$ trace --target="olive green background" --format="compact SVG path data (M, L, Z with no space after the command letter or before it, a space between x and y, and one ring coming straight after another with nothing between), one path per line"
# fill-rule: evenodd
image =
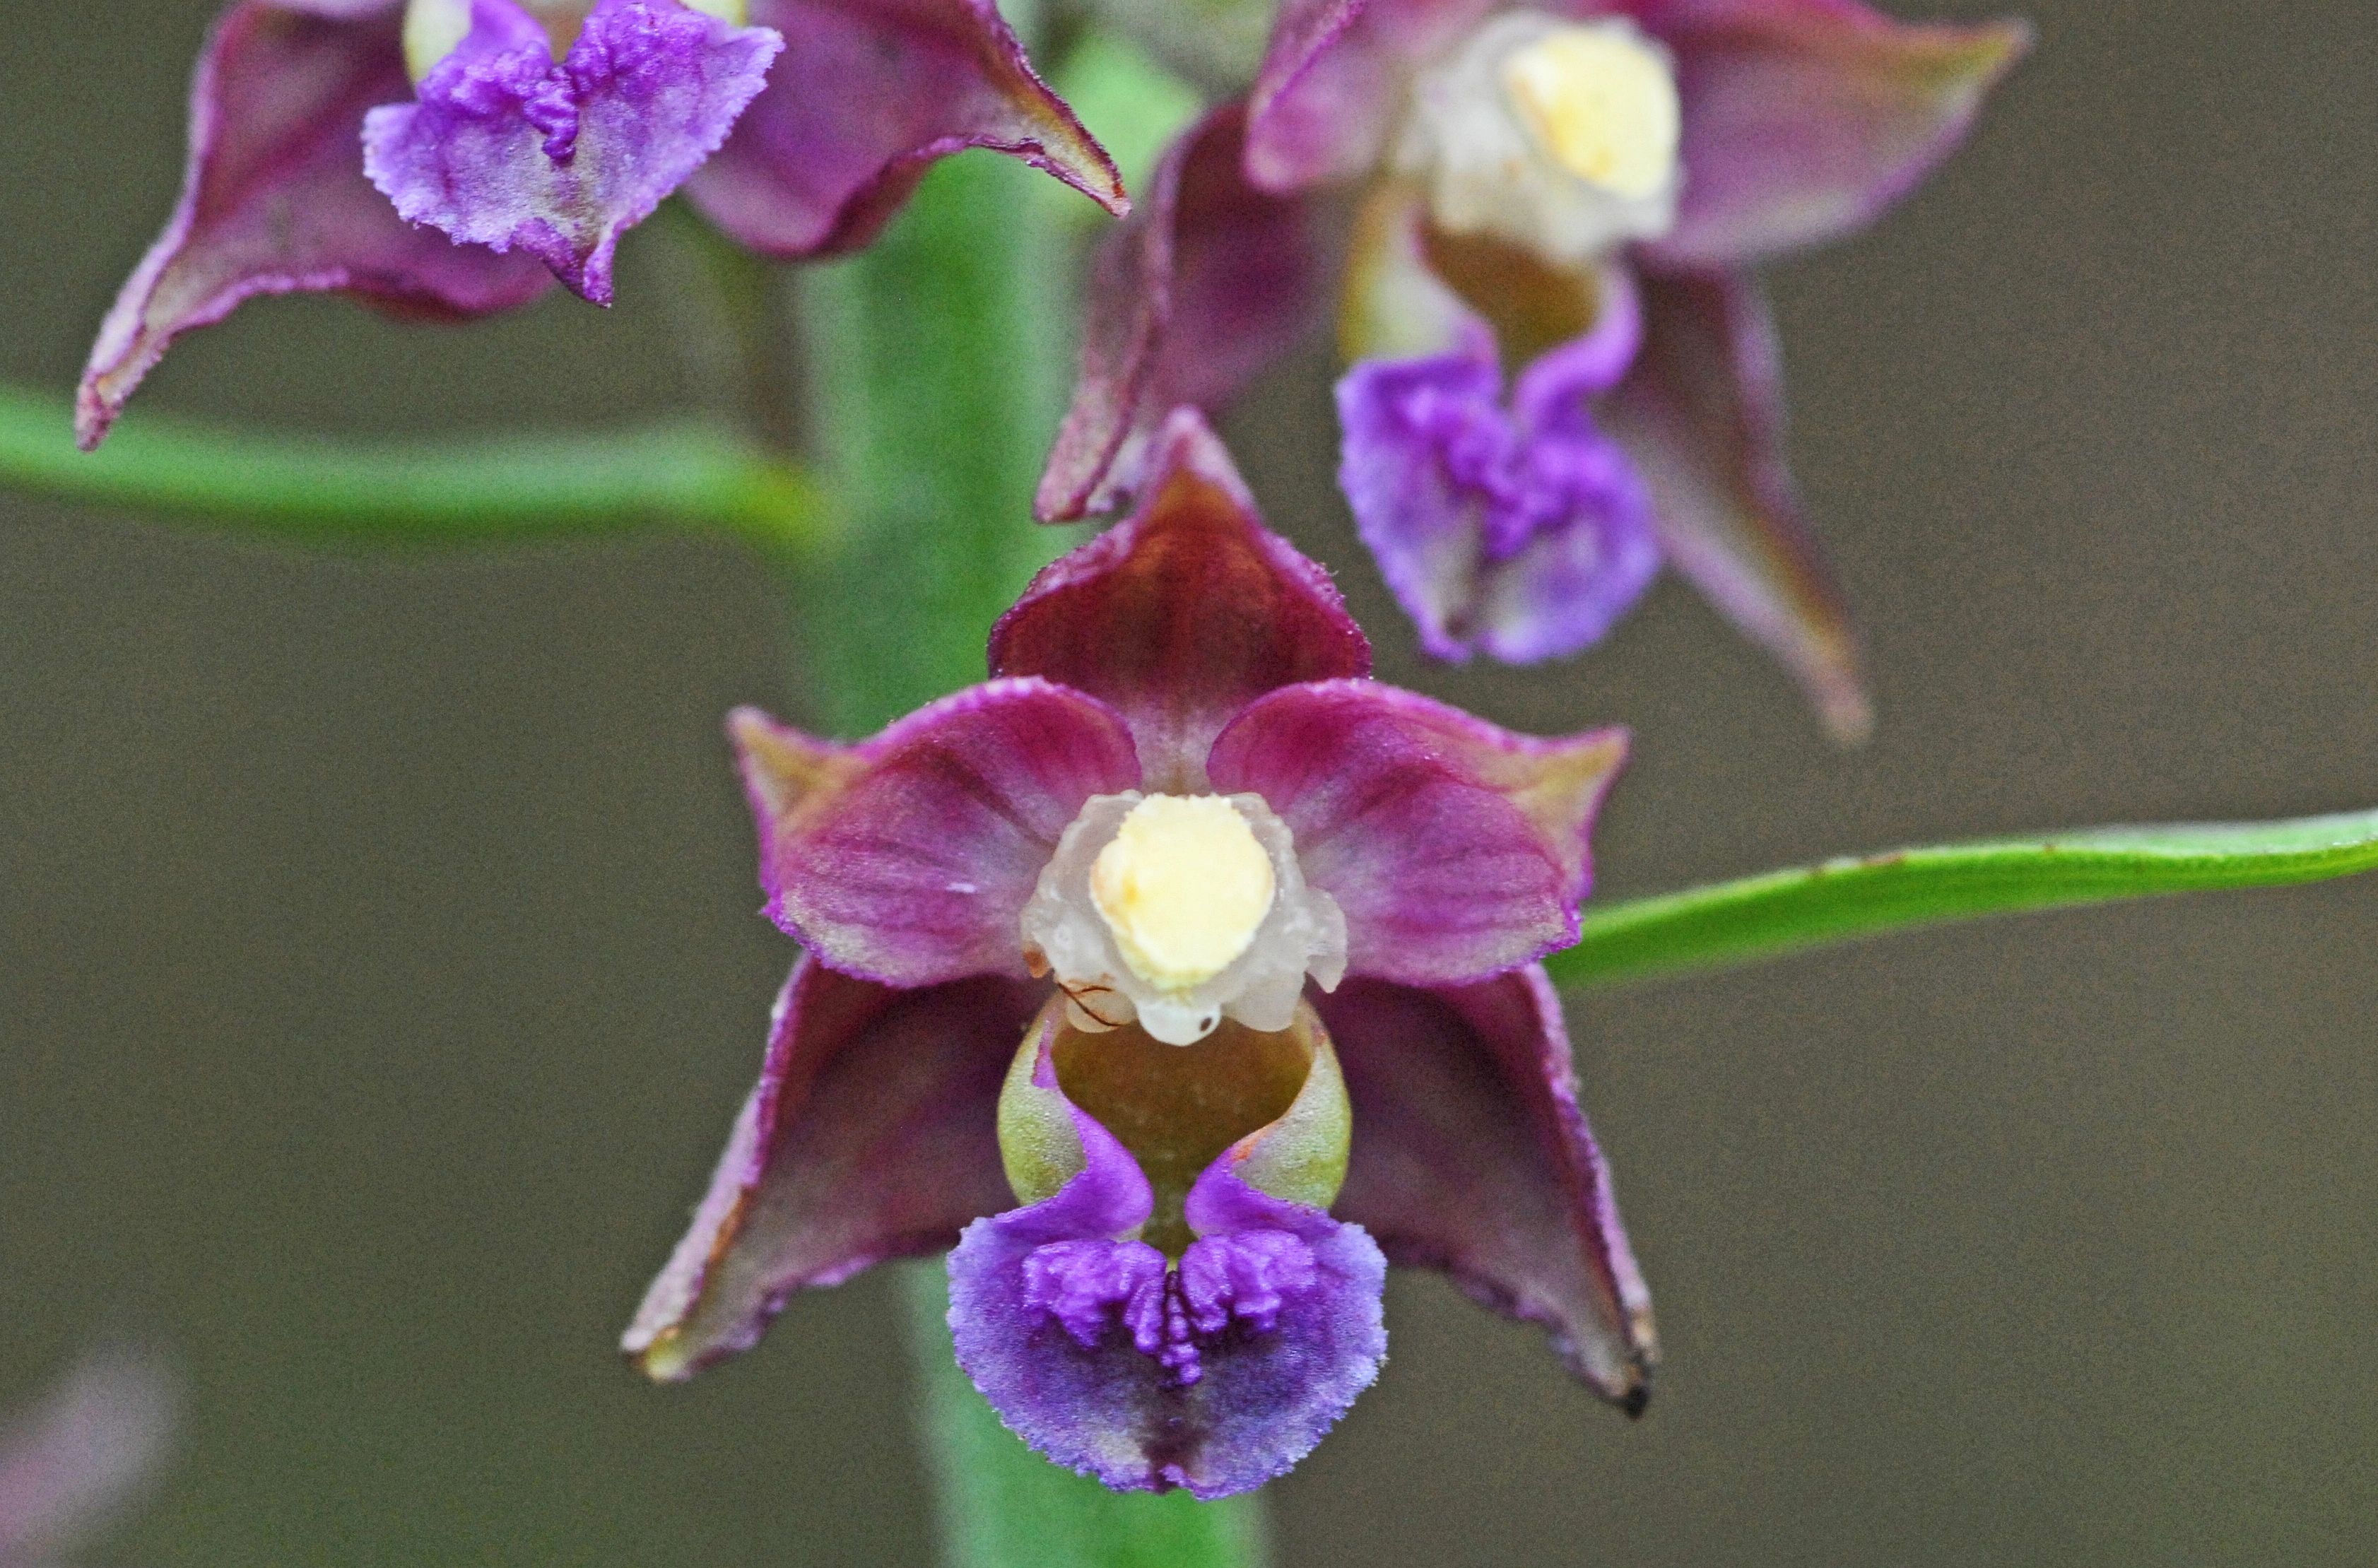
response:
M112 1329L175 1348L192 1414L165 1488L99 1559L174 1565L924 1563L931 1538L888 1280L799 1300L759 1353L681 1390L642 1385L610 1347L691 1203L752 1070L789 946L756 916L750 837L717 724L737 700L801 710L769 581L732 546L673 540L402 560L280 554L216 534L0 498L0 1404ZM1272 1499L1286 1564L2359 1564L2378 1551L2378 884L2366 881L1992 923L1579 1000L1571 1010L1586 1093L1657 1299L1667 1359L1650 1415L1633 1426L1564 1381L1532 1333L1489 1319L1433 1276L1390 1285L1391 1360L1377 1388ZM1898 843L2096 820L2295 814L2378 805L2378 498L2373 498L2378 27L2364 4L2038 2L2042 41L1964 155L1873 233L1778 269L1800 482L1868 632L1882 726L1863 752L1831 750L1778 676L1673 581L1591 658L1524 673L1423 668L1332 494L1327 362L1315 353L1270 378L1228 426L1273 521L1334 568L1380 645L1382 672L1525 728L1632 724L1639 755L1596 840L1603 892L1630 892ZM468 329L397 327L339 300L260 301L175 351L138 406L330 432L581 426L690 402L651 235L631 240L615 311L563 298ZM179 172L185 75L209 14L196 0L9 0L0 66L0 375L64 390L106 301L167 211Z

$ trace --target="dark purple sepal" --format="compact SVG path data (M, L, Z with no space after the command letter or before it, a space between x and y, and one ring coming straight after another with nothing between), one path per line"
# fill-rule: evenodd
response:
M1542 355L1522 374L1507 411L1495 343L1483 327L1471 327L1461 351L1421 359L1359 361L1338 384L1341 430L1340 486L1388 585L1417 626L1426 651L1458 661L1480 651L1505 662L1526 663L1575 652L1601 640L1649 585L1662 561L1649 491L1624 450L1594 425L1587 401L1617 383L1633 359L1640 332L1636 297L1623 272L1613 269L1600 320L1591 331Z
M1086 1167L1051 1198L969 1225L949 1261L952 1327L958 1360L1008 1427L1044 1455L1121 1491L1186 1489L1203 1500L1245 1491L1288 1470L1311 1449L1375 1377L1385 1353L1383 1255L1361 1228L1252 1189L1232 1169L1247 1154L1243 1143L1212 1163L1189 1192L1185 1217L1197 1237L1173 1269L1157 1249L1132 1237L1153 1211L1152 1191L1137 1166L1104 1127L1075 1109Z
M1130 731L1115 712L1087 694L1039 679L1006 679L969 688L936 701L856 746L817 740L747 708L728 719L761 839L761 877L770 917L825 964L846 974L907 987L979 974L1024 975L1019 917L1062 834L1091 796L1123 792L1142 783Z
M738 28L669 0L599 0L562 60L553 59L544 26L510 0L473 0L471 32L419 82L416 102L376 108L364 120L364 171L404 219L500 253L518 248L538 258L575 292L600 304L610 301L612 257L621 233L642 220L721 145L739 115L760 92L784 40L765 28Z
M1131 208L1111 161L1067 106L1036 75L993 0L751 0L751 18L783 34L788 49L724 147L686 185L689 199L745 246L782 259L847 250L867 244L900 206L935 160L972 147L1013 155L1064 182L1120 216Z
M1348 1175L1334 1211L1369 1230L1395 1264L1445 1270L1472 1298L1498 1311L1545 1326L1564 1364L1603 1395L1635 1414L1645 1406L1657 1353L1651 1303L1614 1200L1609 1171L1577 1099L1574 1068L1557 995L1537 965L1479 985L1423 990L1350 976L1335 994L1313 999L1334 1041L1352 1107L1353 1135Z
M1577 940L1579 906L1591 882L1589 838L1593 819L1627 752L1626 732L1608 728L1550 740L1519 735L1432 700L1368 680L1341 680L1283 688L1249 705L1218 738L1207 765L1215 791L1257 793L1291 828L1304 877L1337 902L1346 920L1348 972L1414 985L1449 985L1483 979Z
M1298 683L1368 674L1371 650L1326 571L1263 526L1227 451L1195 409L1176 409L1153 446L1146 494L1132 518L1049 566L995 626L989 645L992 672L1002 676L1038 676L1089 693L1120 712L1131 727L1147 788L1195 793L1204 788L1206 755L1217 733L1244 705L1269 690Z
M804 955L777 1001L761 1078L743 1108L691 1227L648 1292L621 1347L651 1377L673 1382L720 1358L750 1347L796 1289L836 1284L876 1262L948 1247L964 1224L1011 1203L994 1130L999 1089L1019 1036L1048 994L1043 985L985 976L910 991L843 977Z
M1802 514L1786 461L1781 351L1763 292L1747 273L1644 273L1644 343L1628 376L1601 407L1605 425L1632 455L1651 493L1660 539L1668 558L1731 622L1774 655L1801 688L1835 739L1855 744L1869 733L1872 718L1856 634L1843 593Z
M1132 216L1104 241L1090 281L1078 377L1072 401L1040 480L1035 509L1042 521L1069 521L1107 510L1141 492L1152 466L1157 429L1177 404L1217 409L1282 351L1315 329L1325 317L1334 265L1317 203L1269 195L1248 185L1242 169L1243 104L1217 107L1168 148Z
M364 176L357 144L366 110L412 97L399 35L400 5L362 0L247 0L228 9L212 29L196 68L190 94L188 156L182 193L164 230L127 281L100 329L79 387L77 413L78 443L94 449L141 380L182 332L220 321L242 302L258 294L342 291L413 314L472 317L519 305L551 286L552 276L531 257L454 245L439 233L406 224Z

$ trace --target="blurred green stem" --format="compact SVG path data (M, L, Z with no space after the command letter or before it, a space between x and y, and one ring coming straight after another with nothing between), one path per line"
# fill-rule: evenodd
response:
M229 430L135 412L95 454L73 448L69 401L0 387L0 486L69 501L210 520L258 536L310 544L417 547L507 543L626 532L657 525L739 533L774 553L809 550L824 532L824 513L813 485L793 466L706 424L684 422L597 434L518 436L472 442L356 441Z
M793 589L814 719L833 733L859 736L985 675L984 644L993 620L1073 535L1032 523L1029 507L1038 471L1055 429L1068 359L1064 324L1066 258L1029 182L1044 178L1014 161L982 153L941 162L886 233L858 257L803 270L798 280L814 451L850 522L835 550L806 564Z

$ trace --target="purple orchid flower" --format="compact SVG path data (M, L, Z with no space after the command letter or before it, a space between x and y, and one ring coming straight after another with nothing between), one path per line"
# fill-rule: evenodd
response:
M119 1352L91 1356L69 1371L38 1405L0 1428L0 1568L45 1568L121 1508L150 1477L163 1451L175 1404L172 1380L150 1359Z
M676 188L736 240L769 257L794 258L847 250L871 240L937 158L973 146L1022 157L1119 213L1128 209L1111 159L1033 71L992 0L246 0L221 17L199 60L192 90L189 161L178 207L103 322L80 386L77 436L94 448L140 380L181 332L215 322L255 294L341 290L407 314L471 317L526 303L558 279L591 301L608 303L617 240Z
M1038 509L1052 521L1105 509L1141 485L1149 434L1175 402L1214 406L1316 324L1334 296L1341 353L1342 485L1365 539L1432 654L1530 661L1574 652L1600 639L1667 557L1793 674L1838 737L1857 738L1871 723L1855 639L1840 593L1800 518L1784 457L1778 353L1753 265L1855 231L1908 191L1962 139L1986 93L2028 45L2021 23L1903 25L1849 0L1284 0L1251 98L1217 111L1179 141L1100 262L1075 401L1042 482Z
M686 1238L650 1290L623 1347L648 1374L671 1381L752 1343L794 1290L836 1283L878 1261L950 1247L951 1321L959 1360L1009 1426L1043 1454L1119 1489L1241 1492L1292 1466L1373 1380L1385 1349L1379 1298L1386 1262L1447 1270L1477 1299L1547 1328L1563 1360L1606 1398L1639 1411L1655 1356L1649 1302L1579 1101L1558 1001L1536 959L1576 938L1591 820L1626 749L1621 731L1533 740L1367 677L1370 648L1324 572L1262 527L1226 453L1191 409L1156 432L1136 513L1044 571L991 634L990 682L941 700L855 747L816 741L747 710L730 723L759 825L768 914L807 948L778 1002L762 1075Z

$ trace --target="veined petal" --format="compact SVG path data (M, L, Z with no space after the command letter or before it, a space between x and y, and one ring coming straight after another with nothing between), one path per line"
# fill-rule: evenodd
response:
M1218 738L1207 768L1216 790L1257 792L1291 828L1305 877L1338 902L1347 920L1348 972L1416 985L1460 985L1510 969L1577 940L1578 912L1590 882L1589 827L1627 752L1625 731L1606 728L1552 741L1520 736L1418 695L1366 681L1340 680L1283 688L1251 704Z
M1043 521L1066 521L1108 509L1142 489L1151 437L1171 410L1183 403L1213 409L1324 318L1332 269L1314 203L1266 194L1247 185L1241 169L1243 107L1230 104L1215 110L1170 147L1135 213L1102 245L1090 288L1079 376L1073 401L1040 483L1035 509Z
M1351 978L1335 995L1315 999L1335 1041L1352 1103L1354 1133L1348 1179L1335 1211L1371 1232L1394 1263L1445 1270L1473 1298L1501 1312L1546 1326L1563 1363L1605 1397L1638 1414L1646 1403L1657 1352L1650 1300L1613 1198L1610 1174L1578 1103L1570 1052L1556 995L1537 965L1476 986L1424 990Z
M951 1325L959 1361L1009 1427L1043 1454L1122 1491L1185 1489L1207 1500L1248 1490L1284 1472L1311 1449L1375 1375L1386 1348L1380 1301L1386 1260L1362 1229L1250 1183L1266 1178L1295 1187L1303 1160L1267 1161L1267 1140L1310 1138L1298 1115L1309 1100L1331 1102L1342 1128L1343 1086L1308 1011L1328 1081L1316 1095L1312 1083L1286 1115L1232 1144L1200 1173L1184 1202L1189 1241L1175 1260L1139 1236L1157 1206L1147 1175L1114 1134L1066 1098L1058 1084L1052 1044L1062 1029L1053 1011L1018 1061L1036 1093L1067 1112L1079 1150L1063 1163L1075 1172L1051 1197L970 1226L950 1257Z
M728 720L761 837L762 880L770 916L835 970L892 986L927 986L972 975L1024 975L1019 916L1061 835L1090 796L1135 788L1141 781L1129 731L1112 711L1088 695L1039 679L992 681L942 699L857 746L817 741L747 707Z
M1839 237L1861 226L1909 191L1962 141L1986 94L2029 48L2031 30L2019 20L1974 25L1900 22L1853 0L1636 0L1639 19L1672 49L1678 63L1684 178L1676 228L1646 250L1661 265L1710 267L1737 264Z
M1834 739L1854 745L1872 727L1856 636L1844 601L1800 511L1785 461L1780 352L1763 294L1753 281L1737 273L1645 274L1645 341L1632 372L1600 409L1604 425L1629 451L1651 491L1660 538L1670 558L1731 621L1776 657L1804 689Z
M1282 0L1271 43L1249 101L1246 162L1248 178L1262 189L1286 192L1361 175L1379 163L1413 66L1447 47L1495 8L1500 0Z
M153 1359L122 1349L91 1354L64 1376L38 1404L0 1427L0 1562L41 1563L97 1528L146 1481L165 1447L177 1403L173 1379Z
M1176 409L1154 446L1142 503L1130 519L1047 568L993 628L989 654L995 676L1039 676L1089 693L1121 712L1132 729L1147 787L1189 794L1203 789L1205 754L1225 723L1255 697L1287 685L1368 673L1370 648L1326 572L1263 526L1228 453L1195 410Z
M399 38L399 6L390 0L244 0L219 19L200 56L191 88L188 156L183 189L171 220L120 293L99 332L82 379L77 411L78 441L94 449L134 390L179 333L219 321L251 295L344 290L418 312L474 316L521 305L551 284L551 276L532 258L453 245L444 234L407 225L365 177L357 143L366 110L412 97Z
M645 217L723 142L739 115L759 92L784 40L765 28L739 28L670 0L599 0L562 61L554 62L543 26L510 0L473 0L471 32L418 85L418 102L372 110L363 127L365 171L405 219L502 253L517 246L543 262L574 291L600 304L610 300L612 258L620 233Z
M935 160L967 148L986 148L1015 156L1083 192L1118 216L1130 209L1113 162L1069 109L1037 76L992 0L751 0L751 20L781 31L789 47L729 139L687 185L688 197L720 227L750 247L784 259L855 248L871 240Z
M761 1078L745 1106L692 1226L649 1291L621 1347L651 1377L670 1382L752 1345L795 1289L835 1284L876 1262L948 1247L965 1223L1010 1203L994 1130L999 1088L1018 1038L1048 990L1041 985L984 976L909 991L840 976L805 954L778 999Z

